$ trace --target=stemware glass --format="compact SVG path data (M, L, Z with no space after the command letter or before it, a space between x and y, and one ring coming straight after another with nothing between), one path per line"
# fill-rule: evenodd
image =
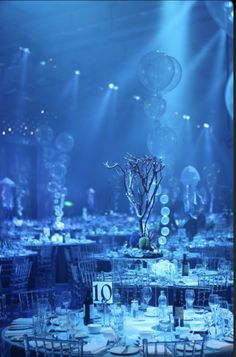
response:
M195 294L194 289L186 289L185 294L186 309L192 309L193 307L193 303L195 298Z
M63 291L61 297L61 301L66 310L66 314L68 314L68 308L71 302L71 292L69 291Z
M145 305L148 306L149 303L152 297L152 288L149 286L145 286L144 288L143 286L142 293L142 298Z

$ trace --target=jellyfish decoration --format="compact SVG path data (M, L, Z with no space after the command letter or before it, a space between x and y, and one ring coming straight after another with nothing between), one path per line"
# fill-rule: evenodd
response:
M14 207L14 190L16 186L14 182L10 179L7 177L6 177L0 181L0 187L1 203L3 208L4 214L4 219L8 220L11 218Z
M200 180L200 176L199 173L196 168L190 165L184 168L181 173L180 180L183 185L184 189L183 194L184 208L185 212L192 213L194 212L197 205L197 186Z
M93 188L89 188L87 194L87 200L88 208L91 214L92 213L93 213L95 209L95 190Z

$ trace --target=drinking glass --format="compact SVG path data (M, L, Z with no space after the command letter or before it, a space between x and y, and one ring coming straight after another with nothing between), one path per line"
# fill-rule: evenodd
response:
M193 307L193 303L195 298L195 294L194 289L186 289L185 294L186 309L192 309Z
M170 317L169 315L167 316L162 319L160 319L159 324L160 329L164 332L164 341L166 341L166 338L167 332L170 326L171 320L170 322Z
M68 312L68 308L71 302L71 292L69 291L63 291L63 292L61 296L61 301L66 310L66 315Z
M219 295L215 294L210 294L208 300L208 304L210 308L210 310L214 313L219 306L220 301L219 299Z
M145 286L142 290L142 298L145 305L148 306L149 303L152 297L152 288L148 286Z

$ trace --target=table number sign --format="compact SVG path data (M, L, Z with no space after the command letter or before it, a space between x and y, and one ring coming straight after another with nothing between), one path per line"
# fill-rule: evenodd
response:
M94 283L93 281L93 303L96 304L101 304L105 303L108 304L112 304L113 302L113 297L112 282L99 281L95 281Z

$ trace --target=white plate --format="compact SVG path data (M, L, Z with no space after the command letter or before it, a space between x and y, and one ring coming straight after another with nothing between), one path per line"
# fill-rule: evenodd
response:
M123 356L135 354L139 352L139 347L128 346L128 347L124 352L124 346L119 346L112 348L110 351L110 353L117 355L125 355Z

